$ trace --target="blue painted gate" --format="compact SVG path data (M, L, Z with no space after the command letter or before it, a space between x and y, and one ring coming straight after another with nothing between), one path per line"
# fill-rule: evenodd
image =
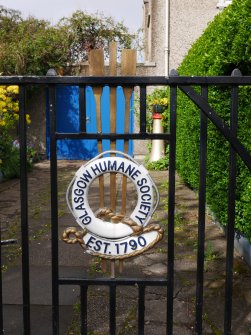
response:
M58 86L56 90L56 106L57 132L68 133L78 133L80 129L79 118L79 86ZM79 160L87 160L96 156L98 152L97 145L97 140L79 140L66 139L57 141L57 149L58 159ZM86 87L86 129L88 133L93 133L97 132L96 112L96 105L94 95L91 87ZM116 115L116 133L124 133L125 117L125 100L122 86L118 87L116 94ZM102 127L102 132L106 133L110 133L110 87L104 87L101 99ZM47 158L50 158L49 133L49 127L48 106L47 108L46 139L46 148ZM133 96L130 105L130 110L129 131L133 133ZM124 147L124 140L118 140L116 144L116 149L122 151ZM110 140L103 140L103 151L110 149ZM129 140L129 154L133 156L133 142Z

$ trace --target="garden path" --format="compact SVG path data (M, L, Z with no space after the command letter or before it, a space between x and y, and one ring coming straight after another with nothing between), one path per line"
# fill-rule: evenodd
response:
M29 207L30 253L31 305L31 333L38 335L51 334L51 252L50 229L50 180L49 161L44 161L37 164L29 175ZM197 235L198 205L196 194L191 190L177 177L176 197L175 258L174 334L193 334L194 329ZM19 335L22 328L22 300L21 273L19 180L11 180L0 184L1 213L0 214L2 239L17 238L17 244L2 246L4 322L5 334ZM206 225L205 270L204 299L205 303L203 312L204 326L203 334L223 334L225 254L226 244L224 234L207 214ZM233 317L233 335L248 335L251 331L251 270L236 252L234 264ZM166 277L167 259L167 239L166 234L164 239L153 249L144 254L125 262L123 277ZM106 276L110 274L102 274L100 261L83 253L79 245L68 245L59 240L59 255L60 275L81 276ZM166 289L154 287L146 290L145 335L165 335ZM137 289L133 288L118 288L117 297L117 334L136 334L137 316ZM77 311L78 301L79 291L77 287L63 287L60 291L60 334L77 335L79 315ZM108 291L101 287L89 289L89 301L88 308L90 332L96 330L95 334L108 334L108 324L105 320L108 312ZM65 199L66 188L74 173L80 165L80 162L70 161L59 161L58 166L59 226L60 236L65 228L75 224L67 209ZM150 173L160 189L161 201L153 220L167 228L167 171L158 171ZM92 197L98 197L94 190ZM99 318L101 309L103 318Z

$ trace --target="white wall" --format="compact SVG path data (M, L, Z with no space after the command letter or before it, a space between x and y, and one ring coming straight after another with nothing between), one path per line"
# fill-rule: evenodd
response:
M219 11L217 7L218 0L170 0L170 69L177 68L193 43L203 32L209 23ZM146 63L153 66L146 69L146 75L165 75L165 61L166 35L166 4L168 0L148 0L149 1L144 1L146 10L144 16L146 21L148 14L151 16L151 24L149 28L144 25L146 34L145 47L148 51L146 54Z

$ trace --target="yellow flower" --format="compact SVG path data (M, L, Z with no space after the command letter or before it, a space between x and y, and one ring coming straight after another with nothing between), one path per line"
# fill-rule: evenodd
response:
M167 98L163 98L161 99L160 100L160 104L163 105L168 105L168 99Z
M156 98L152 100L151 103L153 105L157 105L168 106L168 99L166 98Z
M6 123L4 120L0 120L0 126L5 126L6 124Z
M28 125L31 123L30 116L29 114L26 114L26 121Z
M7 108L12 109L13 105L13 104L14 103L10 102L8 103L7 104Z
M7 91L8 93L17 94L19 93L19 86L15 85L12 85L7 87Z
M6 95L4 93L0 93L0 99L5 101L6 99Z
M19 107L18 103L13 103L12 110L15 112L19 112Z
M5 86L1 86L0 89L0 95L4 94L5 96L6 93Z
M0 110L6 107L6 103L4 101L0 101Z

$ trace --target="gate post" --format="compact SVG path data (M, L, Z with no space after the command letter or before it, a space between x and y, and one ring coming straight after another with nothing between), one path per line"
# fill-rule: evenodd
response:
M159 160L164 157L165 151L164 144L164 140L159 139L157 140L152 140L152 145L150 157L149 162L154 162ZM153 108L153 117L152 115L153 123L153 132L154 134L163 133L162 115L161 114L162 112L161 107L163 106L158 105L154 105Z

